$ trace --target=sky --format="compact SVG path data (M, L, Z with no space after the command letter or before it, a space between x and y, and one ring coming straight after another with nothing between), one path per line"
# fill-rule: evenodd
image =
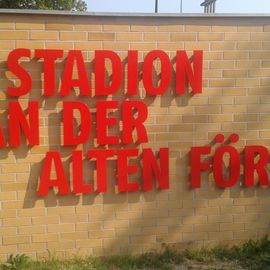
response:
M87 3L89 12L150 12L154 12L155 0L85 0ZM216 5L216 13L270 13L270 0L217 0ZM180 12L180 0L159 0L159 13L176 13ZM183 0L183 13L202 13L204 8L199 5L204 1L202 0Z

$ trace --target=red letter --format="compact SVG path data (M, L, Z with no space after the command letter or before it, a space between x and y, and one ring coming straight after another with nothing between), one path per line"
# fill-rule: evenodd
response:
M66 195L70 193L70 189L69 186L68 181L64 173L64 169L61 160L59 152L48 152L46 155L44 162L40 183L38 191L38 196L46 196L48 193L50 188L56 186L58 187L58 194L61 195ZM56 175L56 179L51 179L52 163L54 163L55 171Z
M142 159L143 165L143 190L147 191L148 190L152 190L153 188L152 180L153 172L156 177L156 182L160 183L159 184L159 189L168 189L169 187L169 153L168 148L161 148L159 152L160 161L160 165L158 165L157 161L151 149L143 149Z
M111 136L107 135L107 127L110 126L116 125L118 123L118 119L113 117L108 118L107 115L107 109L114 109L118 108L118 101L97 101L96 104L96 126L97 132L96 130L97 138L97 143L100 144L119 144L119 137L117 136Z
M191 64L185 51L177 51L176 60L176 94L185 94L186 92L186 88L189 82L190 85L192 89L192 93L202 93L202 81L203 59L203 52L201 51L194 51L193 60L193 73L192 71Z
M114 155L114 150L102 149L99 149L95 150L89 150L88 153L88 158L96 158L96 163L97 183L97 191L100 192L107 192L107 158L109 157L113 157Z
M82 151L73 151L72 154L72 163L73 183L73 193L78 194L78 193L85 194L91 193L93 190L93 188L91 184L84 184L83 175L83 158Z
M157 95L161 95L165 93L168 88L170 84L171 78L171 65L169 57L164 51L159 50L155 50L150 52L146 55L146 56L144 60L143 69L143 81L144 87L147 93L154 96ZM159 58L161 63L161 74L159 86L155 87L153 84L153 76L152 72L153 66L153 62L158 58Z
M204 155L208 155L211 151L211 147L203 146L201 147L191 147L191 187L194 188L200 188L201 184L201 171L210 171L211 168L209 163L205 162L201 162L201 156Z
M9 103L9 119L10 141L10 146L15 147L20 146L21 142L21 130L23 131L30 145L34 146L35 145L39 145L39 114L38 107L39 105L37 101L30 101L28 104L28 111L29 125L27 122L26 117L21 107L19 102L15 101Z
M133 142L133 140L132 133L135 128L137 131L137 140L139 143L148 142L148 138L146 129L144 125L142 124L147 120L148 112L147 107L144 102L140 101L123 101L122 110L123 130L122 137L122 141L124 144L128 144ZM135 119L134 116L134 108L137 112L137 116Z
M63 104L63 116L64 138L64 145L69 146L81 144L85 142L88 138L91 132L91 114L88 108L84 103L80 102L74 102L64 101ZM80 134L76 136L74 133L74 110L78 110L80 112L81 120L80 130Z
M116 52L106 50L104 51L98 50L96 51L95 52L95 62L94 66L95 70L95 94L98 95L106 95L113 94L121 88L122 82L122 66L120 57L115 53ZM105 78L106 80L106 58L110 59L111 61L111 68L112 70L111 81L110 85L106 85Z
M32 52L28 49L24 49L20 48L14 50L9 53L7 65L8 65L8 70L12 72L12 73L20 79L21 83L22 84L18 87L8 87L7 92L9 96L13 96L18 97L26 94L31 90L32 86L32 81L31 77L27 71L19 64L19 59L22 57L26 57L30 58Z
M6 140L5 140L2 128L0 128L0 146L1 148L6 147Z
M240 158L238 153L236 149L231 146L223 146L218 149L214 155L213 160L213 173L216 183L219 187L224 188L232 187L236 183L240 176ZM223 160L224 154L229 154L230 156L230 163L229 167L230 171L230 175L228 179L225 179L223 175Z
M63 56L63 50L47 49L36 49L35 52L35 57L38 59L44 59L43 63L44 67L44 96L54 96L55 94L55 60L58 58L62 58Z
M138 67L138 51L128 51L128 75L127 90L127 94L130 95L136 95L138 91L138 86L139 82L138 79L139 74Z
M62 78L62 83L60 93L61 96L66 96L70 95L70 92L73 87L79 87L81 92L80 92L82 96L91 96L91 92L90 85L88 80L85 66L83 58L81 51L75 50L71 50L68 54L66 63ZM73 71L74 65L75 61L76 63L78 74L78 79L73 79Z
M138 149L119 149L118 152L118 190L119 192L138 191L139 189L139 183L129 183L128 180L128 174L136 173L138 169L138 165L128 165L128 157L137 157L138 155Z
M257 173L259 177L259 182L261 186L269 186L267 170L267 165L269 161L269 156L267 148L263 146L246 146L244 152L244 169L245 181L244 183L247 187L255 185L254 180L254 171L257 171ZM257 153L260 156L256 164L255 162L255 157Z

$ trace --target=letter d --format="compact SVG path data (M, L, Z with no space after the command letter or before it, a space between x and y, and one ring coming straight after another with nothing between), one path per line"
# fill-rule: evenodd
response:
M95 94L99 96L104 96L108 95L113 94L121 88L122 82L122 66L120 57L114 52L112 51L107 50L101 51L102 50L98 50L96 51L95 52L95 62L94 66L95 72ZM106 80L106 59L110 60L111 64L112 72L110 83L111 84L107 85Z
M91 132L91 114L88 108L84 103L80 102L72 102L66 101L64 102L63 103L63 117L64 139L64 145L67 146L72 146L84 143L88 138ZM81 123L80 128L80 132L76 132L80 134L74 134L74 110L78 110L80 114Z

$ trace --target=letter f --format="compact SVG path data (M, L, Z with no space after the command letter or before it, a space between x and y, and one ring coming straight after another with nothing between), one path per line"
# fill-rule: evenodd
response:
M211 151L211 147L206 146L203 146L199 147L191 147L190 159L191 171L191 189L200 188L201 184L201 171L210 171L211 169L210 163L201 161L201 156L209 154Z

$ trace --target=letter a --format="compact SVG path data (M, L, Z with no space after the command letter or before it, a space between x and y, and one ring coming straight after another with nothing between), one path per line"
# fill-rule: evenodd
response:
M59 152L48 152L45 158L39 187L38 192L37 191L38 196L46 196L48 193L50 188L55 187L53 186L58 187L58 194L61 195L66 195L70 193L70 189L69 186L68 181L64 173L64 169L61 160ZM55 169L56 179L51 179L52 164L54 163Z

